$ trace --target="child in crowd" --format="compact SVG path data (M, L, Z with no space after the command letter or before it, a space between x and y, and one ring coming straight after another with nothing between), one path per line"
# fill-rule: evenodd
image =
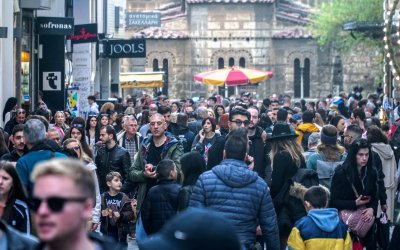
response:
M175 164L171 159L164 159L157 164L156 171L158 184L150 189L146 197L141 210L141 217L145 231L148 235L158 232L166 222L174 216L177 212L178 203L177 202L177 197L181 186L176 182L177 178L177 172Z
M121 175L117 172L112 171L106 175L106 181L109 191L102 194L101 201L101 208L102 212L101 221L101 232L105 235L109 236L113 238L117 241L127 246L127 235L129 232L129 222L135 219L135 214L132 208L131 201L125 193L120 192L122 185L122 179Z
M329 194L328 190L320 186L313 186L305 193L304 200L304 205L308 213L309 214L296 222L290 234L288 241L288 248L292 250L319 250L324 249L347 250L352 249L352 242L346 226L339 218L337 209L333 208L327 208L329 198Z

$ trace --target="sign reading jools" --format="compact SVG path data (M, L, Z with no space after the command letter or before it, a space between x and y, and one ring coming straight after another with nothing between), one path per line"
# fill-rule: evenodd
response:
M72 35L74 32L74 19L72 18L50 17L37 17L36 22L36 32L40 35Z
M143 13L137 12L131 12L126 14L126 25L129 27L137 26L146 27L152 26L155 27L160 27L161 25L161 13L157 12L147 12Z
M105 53L104 57L113 58L142 58L146 57L146 44L145 39L134 39L130 40L108 40L105 44Z

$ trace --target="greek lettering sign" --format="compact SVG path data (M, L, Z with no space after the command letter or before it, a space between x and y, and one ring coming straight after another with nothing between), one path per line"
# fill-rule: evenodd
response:
M49 17L37 17L36 22L36 30L37 34L42 35L73 35L74 33L74 18Z
M147 27L151 26L156 27L160 27L161 25L161 13L157 12L148 12L144 13L136 12L131 12L126 14L126 26L129 27L139 26L143 27Z
M90 24L76 25L74 27L74 34L70 36L66 38L69 39L74 43L86 43L97 42L98 40L97 35L97 23L92 23L94 24Z
M146 43L144 39L134 39L130 40L109 40L105 42L105 50L104 57L113 58L145 58L146 56Z

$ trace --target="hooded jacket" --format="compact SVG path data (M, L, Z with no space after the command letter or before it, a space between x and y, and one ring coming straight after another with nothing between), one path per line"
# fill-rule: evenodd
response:
M302 140L304 133L309 133L318 132L320 131L316 125L312 123L304 123L297 126L296 132L298 135L297 140L300 144L300 145L302 144Z
M348 250L352 249L352 242L346 226L339 218L337 209L333 208L325 208L323 209L311 209L308 214L298 221L296 223L290 234L288 241L288 245L289 249L302 250L302 249L313 250L327 249L344 250Z
M144 175L145 163L144 163L147 159L149 152L152 139L153 141L152 135L150 135L144 139L132 165L129 171L129 177L130 181L138 184L137 203L137 209L139 210L141 207L145 198L147 191L147 179ZM166 140L163 147L161 155L161 159L169 159L173 160L177 169L177 173L179 174L181 170L180 165L180 159L183 154L183 147L180 141L167 132L166 134Z
M260 225L266 245L269 250L279 249L279 236L276 216L268 186L256 172L249 170L245 162L233 159L225 159L211 170L204 173L200 176L194 188L189 205L191 207L207 207L213 210L231 222L241 241L242 245L249 246L255 245L256 237L256 228L258 224Z
M392 222L394 218L394 205L395 195L397 184L396 175L397 167L395 159L394 153L390 145L382 143L371 143L372 150L378 154L382 162L382 169L384 176L384 184L386 191L387 198L386 200L388 208L387 215ZM380 214L380 207L378 207L378 214Z

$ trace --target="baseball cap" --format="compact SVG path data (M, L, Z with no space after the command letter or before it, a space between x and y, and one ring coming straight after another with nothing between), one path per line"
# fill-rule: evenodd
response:
M162 249L165 250L185 250L189 249L194 250L240 250L241 248L239 239L235 231L229 222L221 217L215 212L211 210L198 208L189 208L175 217L165 224L161 231L153 235L150 235L148 239L139 242L139 249L144 250Z

